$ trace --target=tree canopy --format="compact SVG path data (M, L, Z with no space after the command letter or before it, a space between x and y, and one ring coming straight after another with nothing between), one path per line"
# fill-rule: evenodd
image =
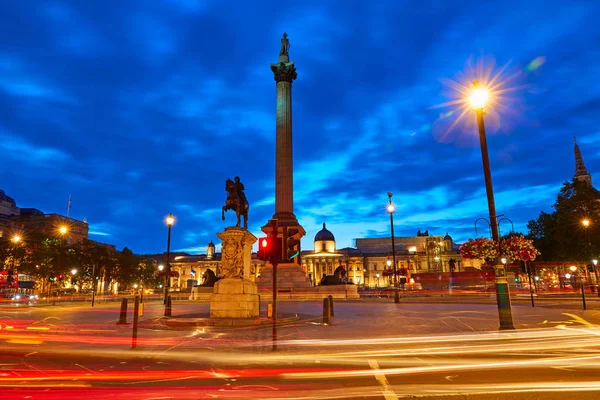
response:
M559 192L551 213L541 212L537 219L529 221L527 226L529 231L528 237L533 240L535 246L541 253L540 260L547 261L575 261L588 262L592 259L600 257L600 241L597 236L600 232L600 192L587 183L574 180L570 182L565 182Z

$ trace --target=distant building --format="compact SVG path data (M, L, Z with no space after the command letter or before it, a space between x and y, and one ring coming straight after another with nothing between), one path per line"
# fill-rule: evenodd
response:
M180 276L171 278L171 287L184 290L194 285L203 283L203 275L210 268L217 276L220 274L221 260L221 253L216 253L216 247L212 241L207 246L206 254L192 255L186 253L176 252L170 254L170 262L172 270L177 272ZM260 273L260 269L263 265L262 261L257 259L253 253L251 270L249 279L254 281ZM146 256L156 261L157 265L166 265L166 253L160 254L148 255Z
M20 210L17 206L15 200L5 194L4 190L0 190L0 237L9 235L20 232L22 229L22 225L17 221L11 220L10 217L20 214Z
M61 235L60 231L61 227L66 227L67 231L65 237L69 244L75 243L88 238L88 223L57 214L45 214L41 211L33 208L22 208L20 216L14 216L10 218L21 223L22 228L25 232L32 231L41 232L50 237L58 237Z
M392 260L391 238L356 238L356 248L337 249L334 235L323 223L323 229L316 234L313 244L313 250L301 252L301 267L314 285L318 285L324 275L332 275L335 269L341 265L347 270L349 281L357 284L375 287L385 287L389 285L390 277L388 271L394 269L386 263ZM456 272L480 269L480 262L476 260L463 260L450 235L440 236L432 236L426 231L413 237L399 237L395 239L397 269L405 269L408 274L432 272L449 272L452 266ZM213 241L208 244L206 254L193 255L179 252L170 253L172 270L178 272L179 276L171 278L171 287L184 290L196 284L201 284L203 275L210 268L218 277L220 273L221 261L221 253L216 253ZM254 280L259 276L264 263L253 254L250 280ZM166 265L166 253L146 255L155 260L157 265Z
M585 166L581 153L580 149L576 141L576 139L574 136L574 145L575 165L576 163L575 170L574 179L579 181L586 182L591 186L592 184L592 178L590 174Z
M393 269L393 265L388 266L388 259L391 265L393 257L391 237L385 238L356 238L356 248L336 249L334 235L326 227L324 222L322 230L317 233L314 239L314 250L301 252L302 267L314 284L318 284L324 275L332 275L336 268L341 265L347 270L348 280L353 283L372 287L385 287L390 285L390 279L394 277L388 273ZM397 270L404 269L409 274L432 272L449 272L452 266L457 272L481 267L477 260L463 260L450 235L440 236L430 236L427 230L423 234L419 231L415 237L395 237L395 247Z
M17 207L15 200L5 194L4 190L0 190L0 237L9 234L21 234L34 231L43 233L51 237L56 237L60 236L60 228L64 226L67 230L65 237L69 243L75 243L88 238L88 226L87 222L78 220L57 214L47 214L35 208L21 208Z
M0 215L6 216L19 215L21 210L16 206L16 203L14 199L6 195L4 191L0 189Z

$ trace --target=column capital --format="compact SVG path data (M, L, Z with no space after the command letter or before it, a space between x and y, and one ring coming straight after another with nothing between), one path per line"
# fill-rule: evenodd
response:
M271 69L274 74L274 78L276 82L288 82L290 83L297 78L297 74L294 62L287 62L281 61L275 64L271 64Z

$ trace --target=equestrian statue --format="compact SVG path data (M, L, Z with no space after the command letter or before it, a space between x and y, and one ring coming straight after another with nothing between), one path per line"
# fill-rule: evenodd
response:
M225 220L225 211L232 210L236 211L237 220L236 227L240 227L240 217L244 216L244 229L247 229L249 205L244 192L245 189L243 183L241 183L240 178L236 176L234 181L228 178L226 181L225 189L228 193L225 206L222 207L222 220Z

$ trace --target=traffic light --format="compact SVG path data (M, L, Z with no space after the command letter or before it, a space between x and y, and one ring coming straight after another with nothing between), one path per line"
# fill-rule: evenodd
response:
M63 275L61 274L59 274L58 277L59 280L62 280L63 279Z
M257 255L259 260L268 261L270 260L273 246L272 244L272 240L270 237L267 237L259 239L258 246L258 253Z
M592 265L591 263L587 265L587 270L589 273L593 273L594 272L594 268L593 263Z
M48 278L49 282L53 282L54 281L54 277L50 277Z
M299 231L297 228L284 228L284 247L283 251L284 251L283 257L285 261L292 260L300 255L300 240L294 237Z

